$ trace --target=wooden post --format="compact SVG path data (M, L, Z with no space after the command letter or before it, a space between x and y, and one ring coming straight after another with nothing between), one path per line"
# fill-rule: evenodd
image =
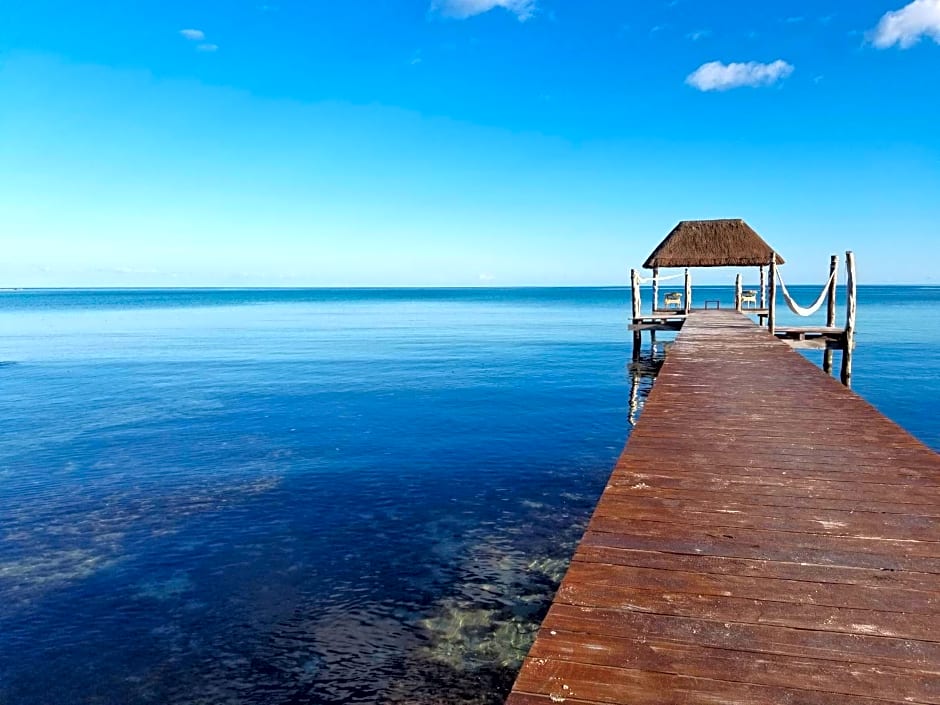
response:
M636 323L637 319L641 318L641 300L640 279L639 274L636 269L631 269L632 304L632 323Z
M653 271L652 298L653 298L652 309L653 316L659 308L659 268L654 266Z
M826 374L831 375L833 367L834 361L834 351L827 346L824 352L823 361L823 370Z
M857 309L857 286L854 253L850 251L846 253L847 281L847 315L842 363L841 380L844 385L851 388L853 354L855 346L855 336Z
M690 270L686 267L685 274L685 312L687 316L690 313L692 308L692 286Z
M830 265L830 282L828 296L827 319L826 325L829 329L835 327L837 286L838 255L832 255ZM824 353L823 365L823 369L827 374L831 374L833 369L834 355L834 349L827 347Z
M776 254L774 253L771 260L770 267L768 301L768 329L771 334L775 334L776 302L776 289L777 273Z
M743 291L742 276L739 272L736 277L735 303L735 307L738 312L742 311L743 304L742 300L743 298Z
M832 255L830 265L830 275L831 279L829 287L827 314L827 327L835 327L836 309L837 283L838 255Z
M631 269L632 307L632 315L631 324L637 325L642 315L642 310L640 280L639 274L636 269ZM642 335L640 330L633 330L633 361L639 360L642 341Z
M760 280L759 305L760 309L766 309L766 276L764 266L760 266Z

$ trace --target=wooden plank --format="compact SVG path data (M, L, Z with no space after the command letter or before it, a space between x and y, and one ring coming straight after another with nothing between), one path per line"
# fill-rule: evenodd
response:
M862 483L852 483L841 480L810 480L784 477L774 478L756 475L749 477L729 475L724 477L711 473L682 473L677 476L652 471L644 473L625 473L611 481L611 486L644 490L654 481L659 486L675 488L697 488L704 492L738 491L799 497L830 497L862 500L876 498L887 502L916 505L921 504L936 506L940 503L940 488L933 486L923 487L882 484L870 487Z
M902 588L939 594L937 575L907 571L890 571L853 567L847 567L797 562L747 559L699 554L686 554L666 553L658 551L594 546L582 544L575 553L575 560L612 565L620 565L667 570L691 571L711 575L727 575L774 578L834 584L859 585L875 588Z
M574 663L542 658L531 658L526 661L515 687L521 692L546 695L555 702L565 702L569 700L616 704L628 702L632 705L657 705L680 702L684 705L746 705L792 703L803 705L882 705L886 702L905 702L898 699L877 699L789 687L773 687L734 681L660 673L590 664Z
M738 529L739 533L764 532L781 532L799 534L817 534L875 540L936 543L932 536L940 508L922 504L892 504L881 502L859 502L821 497L806 497L783 494L749 494L745 488L739 492L707 492L652 486L642 483L626 487L608 487L601 510L596 515L605 522L592 527L596 531L611 531L611 522L624 517L636 522L636 530L641 533L654 528L652 522L683 525L691 529ZM663 503L664 511L656 512L657 502L680 502L692 501L702 510L677 508ZM629 515L632 506L644 507L641 515ZM933 550L925 544L925 555L932 555ZM904 534L905 527L921 535ZM877 531L865 531L864 526ZM749 496L754 498L748 505Z
M653 522L632 522L630 532L599 531L593 520L582 540L582 545L659 551L669 553L718 556L807 563L814 565L852 567L886 571L913 571L940 575L940 559L927 557L900 555L884 545L882 553L874 553L875 544L856 546L840 546L831 540L819 539L811 535L764 532L763 536L750 532L741 533L718 529L711 531L679 525ZM603 519L605 527L611 525L607 519Z
M818 326L814 327L802 326L778 326L775 333L779 336L784 335L805 335L809 334L841 336L845 333L844 329L833 326Z
M727 311L691 312L669 354L638 423L596 509L508 702L520 705L560 702L607 703L940 703L940 457L743 315ZM807 338L843 334L830 326L826 329L785 329L778 333Z
M616 495L612 493L604 496L597 508L595 516L611 519L638 520L676 524L714 529L722 528L787 532L842 537L867 538L874 536L883 541L940 542L940 523L933 517L899 514L883 515L871 512L832 511L814 512L801 508L780 508L773 512L740 504L731 509L720 502L699 501L694 509L676 500L660 500Z
M610 606L604 603L612 599L626 599L638 589L667 594L687 594L699 599L709 597L741 599L745 600L831 608L840 615L833 623L841 623L844 615L852 612L855 618L853 624L862 623L862 612L882 612L886 614L869 615L863 622L880 621L896 625L899 613L903 618L902 623L921 621L915 628L924 640L940 640L938 600L940 591L911 590L894 586L889 590L853 585L825 583L816 581L728 575L716 575L687 571L605 564L575 560L568 571L572 578L559 592L556 600L589 606ZM924 615L923 621L907 619L910 614ZM797 618L787 617L805 624L806 613ZM739 614L735 621L744 621L746 611ZM874 633L875 629L861 630L849 630L864 633ZM903 612L894 611L903 608Z
M661 615L625 610L582 607L559 603L552 606L539 637L554 631L580 633L617 638L652 638L691 645L698 644L704 647L739 650L760 654L794 656L854 664L878 665L940 676L935 667L940 659L940 643L777 627L728 621L717 621L671 615Z
M705 678L712 677L717 668L735 676L735 680L767 686L786 688L798 683L802 689L861 696L889 689L898 700L919 702L940 703L940 678L914 670L883 665L857 664L847 671L844 662L807 657L803 655L781 655L747 651L747 643L738 644L733 648L720 648L676 642L661 638L641 636L621 638L553 629L540 633L538 643L528 656L534 659L541 658L553 660Z
M696 502L701 498L712 496L722 498L730 502L740 502L755 507L805 507L809 509L827 509L853 511L870 511L879 513L914 514L925 516L940 517L940 506L928 504L893 503L874 500L863 500L835 497L811 497L788 495L777 493L757 494L746 488L735 491L722 491L709 494L695 488L690 490L662 487L657 485L656 480L647 480L645 489L639 490L634 487L618 488L609 485L605 493L614 494L623 492L633 494L641 493L662 498L673 498Z

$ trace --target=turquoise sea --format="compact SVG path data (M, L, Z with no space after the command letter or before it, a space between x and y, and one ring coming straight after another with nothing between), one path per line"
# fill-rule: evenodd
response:
M7 705L501 703L627 435L630 386L629 289L594 289L341 290L37 290L0 292L0 701ZM940 287L861 287L854 389L932 448L940 448ZM696 288L696 299L732 299L732 288ZM818 291L794 286L796 297L808 304Z

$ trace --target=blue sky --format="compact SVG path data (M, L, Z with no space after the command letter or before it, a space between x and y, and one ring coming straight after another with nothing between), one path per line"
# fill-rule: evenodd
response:
M252 0L77 3L47 0L0 0L0 286L271 285L619 285L679 219L743 217L786 256L789 281L823 282L830 253L855 249L863 283L937 282L940 251L940 0L797 0L768 3L738 0L574 1L560 0ZM918 253L910 262L897 262L900 250ZM703 272L700 281L731 276Z

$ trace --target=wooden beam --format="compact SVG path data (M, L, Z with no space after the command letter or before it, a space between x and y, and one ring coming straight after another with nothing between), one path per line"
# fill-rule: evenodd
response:
M742 304L743 292L742 276L739 272L736 277L735 302L735 307L738 312L742 311L743 302Z

